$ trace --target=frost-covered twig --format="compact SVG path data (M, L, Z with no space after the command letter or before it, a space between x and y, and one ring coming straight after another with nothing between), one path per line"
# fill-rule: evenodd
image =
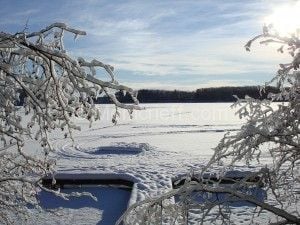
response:
M228 133L222 138L208 164L201 169L200 179L213 168L219 168L218 182L212 182L208 179L206 185L192 181L186 182L181 189L168 192L156 198L148 199L131 206L119 221L123 220L128 224L145 224L141 220L143 214L147 214L148 219L152 217L153 224L157 224L160 218L155 218L155 211L150 215L148 209L175 196L180 196L183 200L175 203L170 202L163 208L165 217L172 221L172 218L178 218L174 224L188 224L184 213L193 201L196 192L203 192L227 193L234 197L245 200L260 208L255 214L259 217L262 211L267 211L274 215L274 220L270 220L270 224L300 224L299 213L295 212L300 203L299 193L300 183L300 76L299 68L300 64L300 38L296 33L286 37L279 36L270 26L264 26L263 33L250 40L245 46L246 50L250 51L252 43L260 40L261 44L275 43L280 45L278 51L282 53L287 51L292 58L290 63L281 64L274 78L265 85L275 84L281 92L270 94L268 100L259 100L248 97L238 100L232 107L238 107L237 115L247 121L238 132ZM207 221L211 224L228 224L232 210L228 207L217 207L222 203L213 205L211 201L205 201L201 203L193 202L201 209L197 215L201 222ZM262 159L262 155L269 157L271 161L259 172L238 181L231 180L230 188L221 185L222 180L228 180L226 172L242 162L247 166L255 162L257 166ZM263 182L265 189L272 201L266 202L240 192L240 188L252 188L248 181L257 176L260 177L258 183L253 186L260 189L259 183ZM273 222L277 217L281 217L278 222ZM231 202L232 198L228 198L226 202ZM253 220L249 220L249 224L253 224ZM261 92L265 91L263 86Z
M127 109L130 113L135 109L140 109L135 91L128 87L120 84L116 80L113 67L97 60L87 61L82 58L74 59L69 55L64 47L64 33L73 34L75 38L80 35L87 35L84 31L74 29L63 23L54 23L42 30L30 33L21 32L14 34L0 32L0 176L0 201L7 204L0 204L0 221L10 221L8 215L25 215L28 204L37 205L36 198L36 189L42 176L53 173L56 162L49 158L49 153L54 150L49 139L49 133L54 130L59 129L64 132L65 137L72 137L72 131L80 129L73 121L74 117L82 117L92 122L100 119L100 112L93 101L103 94L108 96L117 107ZM40 143L41 150L37 156L27 153L24 147L28 139L34 139ZM117 91L123 91L132 96L133 104L124 104L119 102L113 94ZM96 67L104 68L108 76L108 80L101 80L97 78ZM24 112L29 119L23 122ZM28 182L27 178L34 178L32 182Z

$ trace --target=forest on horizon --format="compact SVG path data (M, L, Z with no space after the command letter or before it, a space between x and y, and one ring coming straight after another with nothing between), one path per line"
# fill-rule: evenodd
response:
M138 91L138 95L137 97L140 103L198 103L205 102L203 103L216 102L232 102L236 101L236 96L241 99L245 98L245 96L249 96L256 99L266 99L269 93L278 93L279 91L276 87L268 86L261 92L259 86L239 86L237 87L222 87L200 88L194 91L166 90L146 89L142 89ZM127 94L124 96L122 91L116 93L116 96L119 101L125 103L132 103L131 97ZM95 102L99 104L107 104L112 103L108 97L99 97Z

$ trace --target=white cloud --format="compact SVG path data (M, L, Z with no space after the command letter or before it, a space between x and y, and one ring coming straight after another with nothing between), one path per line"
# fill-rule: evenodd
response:
M163 40L159 43L152 43L144 47L140 46L140 50L134 47L134 49L130 48L121 51L115 54L105 54L101 55L97 53L97 50L88 49L80 50L81 53L86 52L98 58L106 60L106 62L113 65L119 70L128 70L150 76L155 75L165 76L181 74L215 75L230 74L237 74L251 72L264 73L268 72L272 73L276 71L277 66L280 62L289 60L286 56L276 52L276 48L269 47L260 47L254 46L251 52L246 52L243 46L246 41L242 41L236 38L201 40L197 42L198 38L194 37L190 37L191 45L179 39L174 39L174 43L178 43L178 48L176 49L174 44L167 45L168 39Z
M76 56L93 57L115 66L117 70L127 70L134 74L147 77L181 75L193 79L193 75L205 76L210 75L214 80L216 75L221 76L230 74L238 76L242 73L272 74L276 69L278 63L289 59L276 53L275 48L260 48L254 47L253 52L246 52L243 47L248 38L260 32L264 15L271 12L273 2L264 0L246 1L211 1L207 0L199 1L132 1L123 2L90 0L83 4L82 1L69 1L61 2L57 0L53 0L52 10L46 11L45 3L38 4L36 9L28 8L16 9L12 6L13 14L7 16L8 10L2 15L0 24L12 22L19 25L29 15L30 24L46 25L46 21L50 23L59 20L67 21L73 26L86 30L88 34L84 41L79 40L70 51ZM213 80L202 85L217 85L219 81ZM183 85L182 81L176 81L169 85L179 86ZM232 79L226 83L233 83ZM222 86L225 81L221 81ZM238 82L243 83L237 78Z
M190 32L179 31L165 34L163 30L156 30L152 28L153 21L158 22L163 18L176 15L178 9L175 7L170 10L164 10L151 13L152 17L146 15L142 15L138 18L131 18L123 19L114 18L110 21L103 20L96 20L96 15L89 15L91 23L87 26L88 31L96 36L95 38L101 39L103 35L108 35L110 49L105 49L105 52L100 48L104 46L92 46L81 49L75 50L75 54L89 53L101 59L110 59L109 63L114 65L119 69L128 70L145 75L153 75L188 74L210 75L235 74L250 72L265 73L270 71L270 73L276 70L276 66L283 58L272 49L256 49L250 54L244 50L243 46L250 36L249 31L256 27L255 33L260 32L260 28L262 21L259 16L261 13L258 9L264 4L266 9L268 4L254 2L248 10L239 12L232 11L220 16L225 17L253 16L251 18L226 24L216 24L205 28L200 25ZM124 6L117 8L117 12L125 12L130 9L135 10L137 6L133 4L129 4L128 8ZM226 8L232 7L232 3L222 4ZM172 25L176 27L176 23L180 23L180 21L173 21ZM145 14L145 7L141 12ZM248 34L244 34L247 30Z

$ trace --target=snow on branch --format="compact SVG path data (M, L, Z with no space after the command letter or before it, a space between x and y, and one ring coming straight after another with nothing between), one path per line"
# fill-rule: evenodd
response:
M81 58L75 59L70 56L64 46L64 33L74 34L74 38L87 34L83 31L72 28L63 23L55 23L39 31L30 33L21 32L14 34L0 32L0 170L0 221L10 222L8 215L15 211L15 215L24 214L28 205L36 205L36 189L41 177L54 171L55 162L49 158L49 153L54 150L48 137L50 132L57 129L62 130L65 136L72 138L72 132L81 128L74 123L74 117L84 118L92 122L100 119L100 111L93 101L101 95L107 95L118 108L124 108L131 113L135 109L141 109L138 103L136 91L117 82L113 67L95 59L89 62ZM39 142L42 150L38 156L34 156L26 152L23 147L30 138ZM117 91L122 91L129 94L133 100L133 104L124 104L119 102L114 93ZM102 68L107 72L108 80L101 80L97 78L97 68ZM29 176L31 181L25 180L23 176ZM23 120L23 112L29 119Z
M237 99L233 106L238 108L236 114L246 122L239 131L226 134L214 149L214 153L207 165L199 169L200 176L199 181L203 180L202 174L218 171L218 182L211 181L201 182L195 182L190 177L180 189L170 191L155 198L149 199L132 205L118 222L122 221L126 224L188 224L192 214L200 224L235 224L234 218L238 215L232 216L235 210L227 205L233 202L232 198L212 202L201 196L202 202L197 201L199 194L207 193L226 193L233 197L247 201L256 206L260 210L248 211L253 217L248 224L255 224L254 217L259 218L264 211L271 214L268 224L300 224L299 209L300 169L300 75L299 69L300 65L300 35L298 31L294 34L287 36L280 36L272 26L263 26L263 33L250 40L244 47L249 51L253 43L259 41L260 44L266 44L279 45L278 53L287 53L292 57L290 62L280 64L277 72L271 81L261 88L262 93L267 85L276 85L280 91L279 93L270 93L268 99L262 100L253 99L247 96L243 99ZM245 168L256 165L256 169L263 167L259 180L263 181L263 187L248 183L251 176L226 186L222 185L222 180L228 180L225 174L235 168L240 168L241 164ZM251 190L251 185L264 189L269 199L257 199L253 196L239 191L242 189ZM174 203L174 197L181 200ZM266 164L265 159L270 159ZM195 208L201 209L195 212Z

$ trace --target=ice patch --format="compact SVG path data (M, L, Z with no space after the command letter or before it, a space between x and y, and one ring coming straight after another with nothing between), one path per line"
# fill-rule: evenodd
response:
M88 192L97 197L98 201L96 201L91 198L87 196L75 197L70 197L70 200L68 201L49 193L44 191L40 192L39 197L40 202L41 206L45 209L54 211L64 217L64 224L79 224L78 221L85 222L77 217L78 214L86 218L85 223L81 224L98 224L96 225L114 224L126 209L130 198L130 191L123 189L112 187L95 186L93 187L74 187L60 190L65 193L80 192ZM31 224L53 224L53 221L46 218L36 218L36 223L31 220ZM86 215L82 215L82 212L84 212L88 215L97 215L94 217L87 217Z
M99 155L104 154L116 154L120 155L122 154L129 155L133 155L138 154L142 152L142 150L138 148L131 148L115 146L104 146L95 149L89 152L89 154Z
M146 152L147 151L151 150L153 147L146 143L134 143L136 142L131 143L117 142L118 143L113 143L107 146L88 147L79 145L74 146L67 144L58 149L57 150L57 154L65 158L72 158L91 159L95 159L95 156L101 157L102 156L111 156L116 155L114 156L123 155L138 155Z
M89 154L96 155L110 154L127 155L135 155L149 150L149 145L144 143L129 143L131 144L125 143L118 143L117 145L113 146L103 146L92 149L88 151Z
M267 199L267 193L263 188L263 184L259 176L250 176L254 173L250 171L243 171L233 170L227 172L221 180L217 174L205 174L201 177L194 175L188 179L195 182L195 186L198 182L200 184L202 183L208 185L219 187L223 187L229 189L234 188L238 191L251 196L256 199L262 202ZM245 200L237 197L233 197L231 194L223 192L211 193L203 191L194 191L191 195L189 201L200 203L206 203L204 202L214 203L218 202L221 204L225 204L232 207L241 207L245 206L250 207L256 207L251 203ZM187 176L181 178L177 177L172 183L174 189L180 188L186 181ZM249 186L237 186L239 181L248 177L247 182ZM178 202L185 201L182 197L176 196L174 200Z

